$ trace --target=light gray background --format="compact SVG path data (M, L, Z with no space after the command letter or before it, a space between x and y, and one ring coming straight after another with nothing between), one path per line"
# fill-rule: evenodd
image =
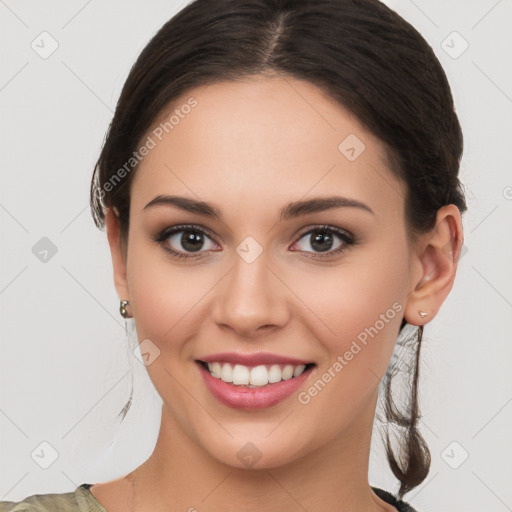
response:
M0 499L17 501L30 494L71 491L82 482L96 483L124 475L143 462L152 451L158 431L161 402L143 367L130 352L137 342L135 333L127 342L113 284L110 256L105 234L94 226L88 206L89 179L123 82L135 58L158 28L185 4L177 1L81 1L0 0L1 75L0 79L2 172L0 185L1 257L0 297L1 313ZM461 260L455 286L437 317L426 328L422 359L421 392L423 418L420 425L433 455L431 471L425 482L405 497L418 511L512 511L512 368L511 212L512 208L511 123L512 1L388 0L388 4L414 25L432 45L450 80L466 143L461 173L470 209L464 217L466 253ZM394 492L399 488L387 465L379 438L373 437L369 482ZM40 35L45 30L58 42L58 49L44 60L30 47L33 40L43 52ZM132 366L134 370L135 402L121 427L115 417L130 393ZM43 236L51 240L58 252L43 262L32 251ZM40 443L48 442L59 456L47 470L39 466L50 461L52 449ZM470 47L456 59L464 41L452 32L457 31ZM43 48L52 48L47 37Z

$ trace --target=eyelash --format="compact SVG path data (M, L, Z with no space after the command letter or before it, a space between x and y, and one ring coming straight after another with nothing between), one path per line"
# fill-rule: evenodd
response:
M324 232L334 234L340 238L344 244L339 248L333 251L329 251L324 253L312 253L308 251L295 251L298 252L304 252L308 254L314 254L314 256L306 256L315 259L320 259L334 256L343 253L349 247L357 244L355 238L343 230L330 225L319 225L299 234L297 241L301 240L304 236L317 232ZM200 254L194 255L177 251L165 244L165 241L174 234L184 231L189 231L201 233L211 239L213 239L209 232L196 225L179 225L164 229L151 239L159 244L174 258L180 259L201 258Z

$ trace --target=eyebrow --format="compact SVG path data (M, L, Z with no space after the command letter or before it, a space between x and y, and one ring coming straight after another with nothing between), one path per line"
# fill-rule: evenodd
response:
M335 208L346 207L361 209L374 215L373 210L367 205L357 200L339 196L332 196L309 199L311 200L298 201L290 203L281 210L280 215L281 221L290 219ZM147 204L143 209L143 211L156 206L166 205L176 207L187 212L217 219L222 220L222 214L220 209L211 203L196 200L179 196L163 195L158 195Z

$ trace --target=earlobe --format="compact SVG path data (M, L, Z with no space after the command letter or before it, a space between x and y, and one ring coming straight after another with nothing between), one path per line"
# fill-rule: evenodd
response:
M110 248L113 268L114 282L120 300L130 300L127 279L126 262L123 250L119 225L119 219L115 212L112 208L108 208L105 212L105 224L108 241Z
M436 224L433 229L420 240L422 249L415 257L421 269L421 276L411 283L411 291L407 298L405 317L410 325L423 325L434 318L451 289L454 281L463 241L463 234L461 217L459 209L454 205L446 205L439 209L437 213Z

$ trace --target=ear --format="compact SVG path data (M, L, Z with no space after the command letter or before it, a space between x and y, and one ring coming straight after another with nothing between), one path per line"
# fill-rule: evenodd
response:
M423 325L434 318L452 288L463 243L463 230L461 217L459 209L455 205L451 204L438 209L435 227L426 235L421 237L415 249L416 266L418 271L413 274L412 290L409 294L406 302L405 315L406 321L412 325ZM418 311L423 311L428 314L423 318L419 315Z
M126 257L125 250L122 243L120 235L119 220L115 212L112 208L108 208L105 212L105 223L112 261L115 286L120 300L130 300L127 281L126 262Z

